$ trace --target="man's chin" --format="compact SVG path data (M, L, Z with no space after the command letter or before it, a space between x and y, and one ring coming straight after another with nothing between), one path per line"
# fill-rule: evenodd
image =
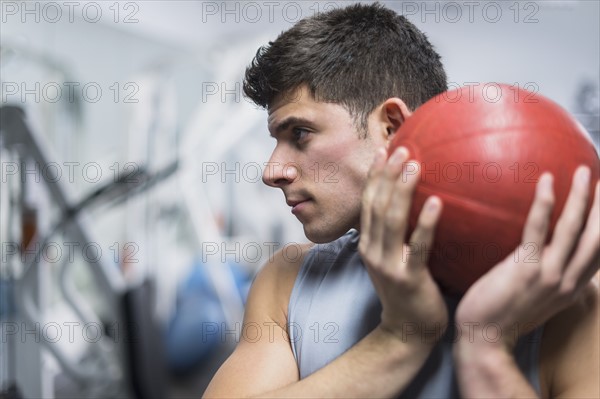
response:
M314 243L319 244L328 243L334 241L339 238L343 236L346 232L346 231L341 232L330 229L312 229L305 225L304 226L304 232L308 240Z

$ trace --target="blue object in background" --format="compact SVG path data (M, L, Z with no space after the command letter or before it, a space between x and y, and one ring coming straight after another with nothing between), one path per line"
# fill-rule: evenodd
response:
M175 312L167 327L166 336L166 354L168 366L171 371L178 374L185 373L208 360L224 342L221 331L225 326L225 320L220 302L204 266L200 261L196 261L189 274L183 282L178 292ZM238 264L224 264L220 267L231 267L238 290L245 301L252 276L248 275Z

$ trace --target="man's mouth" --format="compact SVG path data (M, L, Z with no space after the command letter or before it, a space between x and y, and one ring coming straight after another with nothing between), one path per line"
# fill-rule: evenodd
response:
M306 198L308 199L289 199L285 202L292 207L292 211L291 209L292 214L296 215L297 213L302 211L310 200L312 199Z

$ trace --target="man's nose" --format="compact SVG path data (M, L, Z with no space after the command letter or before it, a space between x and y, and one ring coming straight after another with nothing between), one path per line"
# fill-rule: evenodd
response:
M300 175L300 169L298 164L292 161L285 160L274 151L271 157L265 166L263 173L262 179L265 184L269 186L279 188L289 184L296 180Z

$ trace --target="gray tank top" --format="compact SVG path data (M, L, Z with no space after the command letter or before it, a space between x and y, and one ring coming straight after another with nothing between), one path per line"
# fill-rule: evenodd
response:
M306 377L329 363L353 346L377 326L380 321L381 305L357 249L359 235L356 230L352 230L332 243L315 245L306 256L295 282L290 298L288 313L288 329L293 352L302 378ZM399 398L455 398L460 397L452 359L452 343L458 333L468 334L468 327L448 328L446 334L435 347L424 365ZM515 357L521 370L536 392L540 394L539 371L539 356L542 328L539 328L520 338L515 349ZM451 321L458 302L451 298L446 298ZM487 329L489 338L494 340L495 328Z

